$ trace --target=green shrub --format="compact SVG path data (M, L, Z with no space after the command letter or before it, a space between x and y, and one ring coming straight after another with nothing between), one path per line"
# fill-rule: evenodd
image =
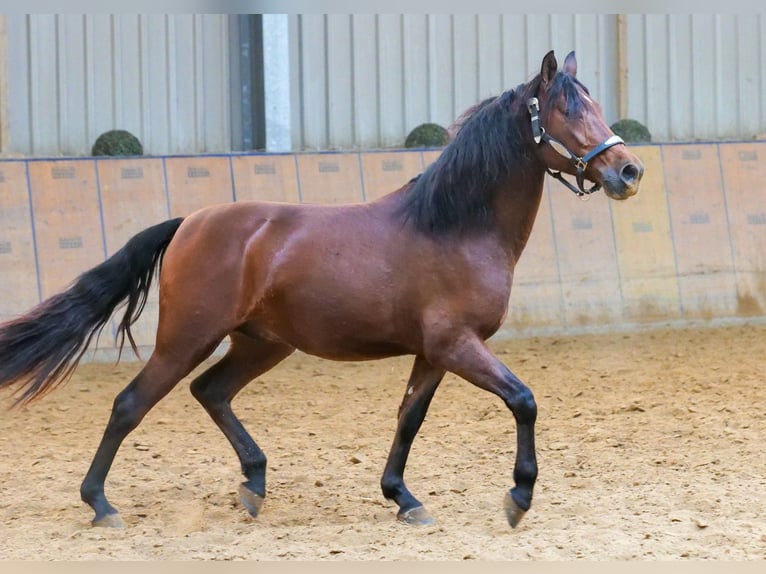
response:
M143 155L143 148L141 143L136 136L125 130L116 129L105 132L98 137L92 147L92 156L138 156Z
M447 145L450 140L447 130L443 127L434 123L425 123L416 127L410 132L405 141L404 146L408 148L435 147L441 147Z
M644 125L637 121L632 119L621 119L610 126L613 132L620 137L627 143L634 143L651 142L651 135L649 131Z

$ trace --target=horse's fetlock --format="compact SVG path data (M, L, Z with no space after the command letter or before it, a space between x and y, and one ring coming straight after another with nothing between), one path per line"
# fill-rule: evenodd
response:
M267 459L265 455L261 455L241 464L241 470L243 475L249 478L251 477L264 475L267 467Z
M397 496L401 491L402 483L400 479L393 477L384 476L381 480L381 488L384 498L388 500L396 500Z
M97 486L98 485L93 485L83 482L80 488L80 494L82 502L90 503L92 502L103 493L103 489Z
M535 483L538 473L538 467L536 461L518 461L514 469L514 481L519 485L532 485Z

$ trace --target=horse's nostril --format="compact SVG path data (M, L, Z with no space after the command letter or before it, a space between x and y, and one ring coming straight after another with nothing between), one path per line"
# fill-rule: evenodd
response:
M640 167L634 164L631 163L624 165L620 172L620 177L625 184L629 185L633 185L642 176L642 171Z

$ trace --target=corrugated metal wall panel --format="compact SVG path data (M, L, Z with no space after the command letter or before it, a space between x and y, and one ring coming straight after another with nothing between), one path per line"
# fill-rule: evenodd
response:
M351 72L353 94L351 99L353 104L353 141L377 141L379 128L378 101L378 79L376 16L372 15L353 15L350 23L353 61ZM293 146L302 140L293 140Z
M336 75L335 80L327 85L327 102L328 132L336 134L337 139L353 139L353 131L352 74ZM350 48L352 44L350 15L333 15L328 18L327 25L327 34L334 40L328 44L327 61L334 67L351 71L353 64L353 52Z
M687 15L631 15L627 17L629 51L629 116L646 124L657 141L741 138L747 139L766 132L766 115L762 95L766 86L766 45L762 39L766 30L766 18L762 15L708 14Z
M467 108L481 100L527 81L537 73L543 56L551 48L555 49L561 61L569 50L576 49L581 63L579 75L600 100L608 117L616 111L615 79L616 59L613 48L616 34L615 17L608 15L400 15L291 15L291 46L297 57L295 74L294 104L300 111L293 129L294 149L369 148L401 146L410 130L423 122L436 122L446 127Z
M379 101L379 145L386 147L401 144L401 136L404 124L404 99L405 89L403 72L407 59L403 51L403 24L401 15L378 15L377 20L378 95ZM333 138L337 137L333 132ZM337 141L343 141L338 137Z
M455 107L454 102L455 98L453 88L455 75L452 31L453 17L449 15L428 15L428 69L426 79L412 86L408 86L408 93L425 87L429 94L429 108L426 115L420 118L413 118L414 122L407 127L411 130L422 122L436 122L446 127L456 116L454 112Z
M8 15L9 104L11 148L14 152L36 155L87 155L98 134L113 128L127 129L141 139L147 154L186 153L230 150L230 128L228 19L227 15Z
M403 22L404 84L407 96L404 102L403 130L408 126L417 125L419 118L427 117L429 106L429 90L427 85L424 89L413 89L414 86L424 85L424 78L428 77L429 64L428 59L428 17L424 15L404 15Z
M542 55L552 47L561 61L570 49L578 51L579 76L602 104L607 122L618 120L617 16L600 14L318 15L286 15L290 47L290 127L293 149L357 149L399 146L414 126L429 121L447 126L471 104L528 80L538 72ZM137 134L150 154L230 151L241 109L236 105L237 42L231 33L230 15L7 15L10 151L36 155L84 155L101 132L120 127ZM628 116L647 124L656 141L745 138L766 132L766 20L766 15L702 14L682 15L627 15Z

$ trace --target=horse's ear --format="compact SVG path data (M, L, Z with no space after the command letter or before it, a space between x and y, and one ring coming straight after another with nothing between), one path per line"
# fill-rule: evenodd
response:
M557 72L558 66L553 49L547 53L543 59L541 69L541 78L543 86L548 86Z
M563 66L563 71L568 74L572 76L576 76L577 72L577 61L575 55L575 51L571 51L566 57Z

